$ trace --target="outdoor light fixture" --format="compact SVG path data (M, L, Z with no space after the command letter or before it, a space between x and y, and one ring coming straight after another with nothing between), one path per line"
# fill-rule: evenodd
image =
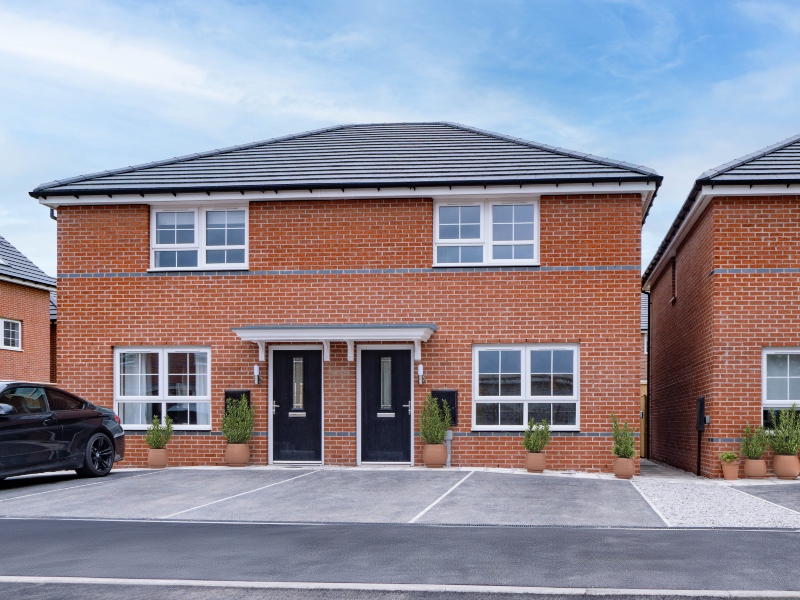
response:
M254 381L255 385L259 385L262 381L260 373L260 368L258 364L255 364L253 368Z
M417 372L418 376L418 384L421 385L425 382L423 367L422 363L418 364Z

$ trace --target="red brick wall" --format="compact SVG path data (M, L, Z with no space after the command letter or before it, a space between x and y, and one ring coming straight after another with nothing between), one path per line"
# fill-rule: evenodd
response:
M50 381L50 346L49 291L0 281L0 317L22 322L22 352L16 350L0 349L0 379L11 379L41 381Z
M50 377L49 381L55 383L58 381L57 376L57 324L51 321L50 324L49 364L50 368Z
M650 397L650 434L649 457L689 471L697 471L696 399L705 394L707 408L712 404L713 279L706 277L713 267L714 211L712 207L707 209L694 226L691 234L678 249L676 257L677 299L672 303L672 271L668 264L651 288L650 323L651 346Z
M673 307L668 306L669 271L653 287L652 297L659 307L652 313L653 351L651 377L651 411L655 403L664 410L663 428L657 433L654 427L651 443L660 448L662 460L693 470L696 462L696 435L694 431L694 401L697 396L706 394L706 413L712 420L703 435L702 471L705 476L721 477L719 454L727 450L739 451L739 441L710 442L708 438L740 440L745 425L761 425L761 352L764 347L800 347L800 308L796 301L800 291L800 273L710 273L712 269L735 269L796 268L800 245L800 207L795 196L782 197L717 197L678 255L678 300ZM681 305L687 293L699 300L688 307ZM677 409L676 422L670 424L666 416L673 407Z
M243 276L163 276L59 278L59 380L64 387L108 407L113 403L113 347L124 345L210 345L212 352L212 430L219 431L224 389L252 389L257 432L267 432L267 376L259 387L252 386L252 367L258 357L255 344L243 342L229 329L243 325L293 323L437 323L438 331L422 348L427 383L413 389L417 411L428 390L442 388L459 389L459 434L471 432L472 344L558 342L580 343L581 432L595 437L556 435L547 450L552 467L607 471L611 462L610 411L635 425L639 411L640 303L638 270L598 271L525 271L511 271ZM433 210L431 200L398 200L250 203L250 270L389 268L429 268L432 263ZM544 197L541 203L541 264L548 266L639 265L641 200L639 195ZM149 265L149 207L62 207L59 211L59 273L145 272ZM345 344L331 344L331 361L324 363L325 432L356 432L355 396L355 362L347 362ZM522 435L456 435L452 460L459 465L522 466ZM177 436L171 447L172 464L221 464L223 443L218 435ZM325 461L330 464L355 464L355 436L325 436ZM101 224L109 232L120 229L119 244L94 243L89 252L83 242ZM130 435L128 464L143 465L144 449L140 436ZM253 462L266 463L266 437L257 438ZM417 444L415 461L420 462L421 446Z

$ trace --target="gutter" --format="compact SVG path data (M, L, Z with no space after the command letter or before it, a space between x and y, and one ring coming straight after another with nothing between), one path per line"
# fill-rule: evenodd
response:
M48 291L50 292L57 291L56 285L51 285L38 283L27 280L0 274L0 281L3 281L20 285Z

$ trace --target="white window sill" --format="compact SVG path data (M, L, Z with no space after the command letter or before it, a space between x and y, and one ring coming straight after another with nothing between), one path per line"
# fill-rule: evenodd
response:
M147 272L197 272L220 271L245 271L250 269L248 265L238 265L222 265L216 266L194 267L162 268L152 268L147 270Z
M527 425L523 426L472 426L471 431L474 432L494 432L498 433L509 432L523 432L527 429ZM580 426L554 426L550 425L550 433L567 432L580 432Z
M445 268L462 267L494 267L517 266L532 266L536 267L541 266L539 262L533 261L511 262L513 261L501 261L503 262L480 263L435 263L431 266L434 268L440 268L447 267Z
M23 350L22 348L8 347L4 346L0 346L0 350L7 350L11 351L22 352Z
M211 431L211 425L173 425L172 427L173 431ZM151 425L128 425L122 424L123 431L146 431Z

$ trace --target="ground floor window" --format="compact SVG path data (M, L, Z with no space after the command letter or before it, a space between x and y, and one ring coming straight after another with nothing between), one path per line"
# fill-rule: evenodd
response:
M151 424L154 416L163 421L168 415L176 429L210 429L211 420L210 397L210 350L206 348L184 347L128 347L115 349L114 367L115 371L115 409L126 429L144 429Z
M553 430L575 431L579 429L578 346L562 344L552 345L530 344L502 346L474 346L473 351L473 430L523 430L530 419L547 420Z
M800 405L800 348L769 348L763 350L762 359L762 401L763 423L765 427L771 428L772 424L770 409L777 413L780 409L790 407L795 403Z
M2 329L0 337L0 348L16 350L21 350L21 323L17 321L5 319L0 319L0 326Z

